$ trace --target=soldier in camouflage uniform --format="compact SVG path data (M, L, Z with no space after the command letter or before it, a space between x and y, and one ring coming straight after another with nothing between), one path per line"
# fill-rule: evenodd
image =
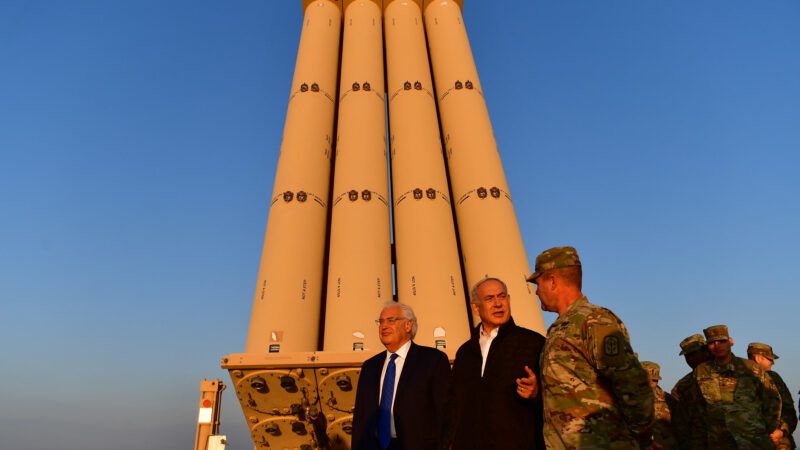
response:
M780 394L782 402L781 413L781 424L780 429L774 432L771 437L778 450L787 450L796 448L792 434L795 430L797 426L797 413L795 409L791 394L788 388L780 375L771 369L774 364L774 360L780 358L773 351L771 346L761 343L750 343L747 350L748 358L758 364L768 375L776 386Z
M673 409L672 422L675 435L680 437L678 448L686 450L707 450L707 431L705 423L705 415L697 413L696 405L705 405L705 401L697 388L693 372L690 372L678 381L671 391L671 395L677 406ZM681 349L679 355L683 355L687 364L692 369L709 360L710 356L703 335L695 334L682 340L679 345Z
M558 319L550 326L541 359L541 385L544 407L544 435L548 449L632 449L649 448L652 444L652 427L654 419L654 394L648 383L648 377L631 348L628 332L620 319L607 309L591 304L581 291L582 268L576 249L570 247L555 247L537 256L534 273L527 280L537 284L537 294L544 310L559 313Z
M665 449L677 449L678 447L672 425L672 412L675 408L675 403L671 395L665 392L657 383L661 380L660 373L660 366L656 363L648 361L641 361L642 366L648 373L650 382L650 386L654 393L655 397L655 424L653 428L653 433L654 441Z
M720 450L735 449L766 450L775 448L769 434L780 427L780 415L781 399L776 387L767 374L756 364L749 360L736 357L731 351L732 341L724 324L705 328L704 332L713 360L701 364L693 371L696 383L693 387L700 392L691 395L701 395L705 403L697 402L691 406L697 413L705 416L707 431L707 443L709 449Z

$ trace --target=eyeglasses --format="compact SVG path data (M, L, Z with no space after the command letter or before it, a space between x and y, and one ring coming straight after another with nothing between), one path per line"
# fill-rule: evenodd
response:
M388 317L390 318L382 319L376 319L375 321L376 325L380 326L384 324L384 323L388 323L389 325L393 325L399 321L404 320L409 320L401 317Z

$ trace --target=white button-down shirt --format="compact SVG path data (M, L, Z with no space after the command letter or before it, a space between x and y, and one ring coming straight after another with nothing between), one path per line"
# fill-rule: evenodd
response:
M401 373L409 350L412 342L410 340L404 344L395 352L393 352L399 356L395 359L395 376L394 389L392 399L392 404L390 405L391 417L390 423L391 435L392 439L397 437L394 419L394 405L396 398L396 393ZM384 364L382 369L379 387L379 405L382 395L382 389L387 368L392 353L387 350Z
M482 356L481 377L483 376L488 355L492 342L498 334L499 327L495 327L492 331L488 333L484 331L483 325L481 323L480 330L479 343L481 351Z

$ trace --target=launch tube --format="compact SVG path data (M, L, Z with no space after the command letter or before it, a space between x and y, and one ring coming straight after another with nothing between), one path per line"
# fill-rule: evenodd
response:
M386 134L385 92L383 58L382 17L380 3L370 0L345 2L337 137L332 208L324 345L324 351L374 351L382 348L374 322L383 303L393 298L391 266L391 247Z
M530 269L484 98L459 5L453 0L426 1L424 15L448 166L465 271L469 286L488 276L500 278L508 285L513 315L517 323L541 333L545 332L544 322L532 286L525 281Z
M434 90L432 84L421 9L417 2L404 0L385 1L384 24L388 86L391 160L394 209L393 213L396 256L396 288L399 301L410 305L418 317L419 327L415 340L419 344L454 350L469 337L469 323L446 171L442 149Z
M307 3L300 41L269 213L246 347L248 353L311 351L317 350L329 193L333 130L341 23L340 7L332 0L319 0Z

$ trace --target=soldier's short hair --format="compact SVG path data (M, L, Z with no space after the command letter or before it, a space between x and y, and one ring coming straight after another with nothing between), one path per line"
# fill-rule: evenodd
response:
M486 277L476 282L471 290L470 297L470 302L476 304L480 302L480 298L478 296L477 291L480 286L489 281L493 281L498 282L501 286L505 294L508 294L508 289L506 283L500 279L495 277Z
M392 308L399 308L401 311L401 315L412 323L411 335L411 339L414 339L418 329L418 324L417 319L413 310L409 305L391 300L385 302L381 310L381 313L387 309Z
M575 286L578 290L582 290L582 266L568 266L570 267L565 267L548 270L545 274L553 274L570 285Z

